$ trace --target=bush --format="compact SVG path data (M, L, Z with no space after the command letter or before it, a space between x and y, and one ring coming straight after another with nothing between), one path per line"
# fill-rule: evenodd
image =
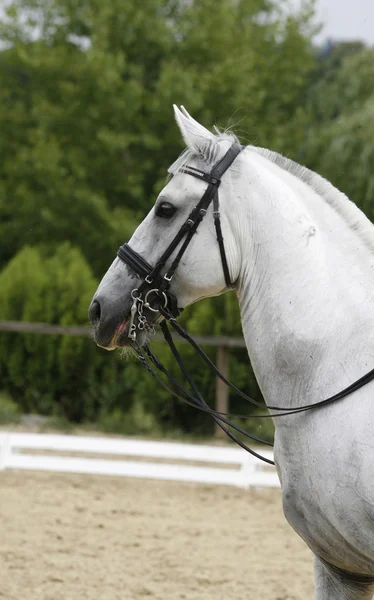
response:
M17 423L20 418L20 412L19 408L16 403L12 400L6 392L0 392L0 425L4 425L12 423Z
M158 424L156 416L144 409L143 402L135 401L131 408L126 414L118 409L108 412L104 412L99 418L96 425L104 432L125 435L161 435L161 430Z
M22 411L62 417L74 422L93 420L98 416L104 404L110 404L123 394L124 387L120 380L120 366L118 360L106 360L106 354L98 349L90 339L82 337L17 333L2 333L0 337L0 374L3 388L15 399ZM22 249L0 274L0 319L7 320L43 322L65 325L87 324L87 309L97 284L80 251L66 242L51 256L44 250L28 247ZM127 408L130 403L124 400L121 408Z

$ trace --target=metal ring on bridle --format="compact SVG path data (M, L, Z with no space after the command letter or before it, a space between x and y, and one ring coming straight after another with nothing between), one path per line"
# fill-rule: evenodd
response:
M149 290L146 294L144 298L144 307L148 309L153 312L159 312L159 310L157 309L152 308L147 300L149 295L153 292L160 297L160 293L163 296L164 300L164 304L163 308L167 307L168 300L166 295L165 292L161 292L157 289L156 288Z
M131 297L133 301L138 300L140 298L140 294L138 288L136 288L131 291ZM134 295L137 293L139 295Z

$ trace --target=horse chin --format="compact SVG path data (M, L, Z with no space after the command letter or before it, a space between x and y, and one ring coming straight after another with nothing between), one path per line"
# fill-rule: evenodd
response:
M149 342L149 337L146 333L142 332L137 332L136 341L134 341L125 333L120 336L113 336L112 340L107 345L103 345L99 343L96 344L101 348L108 351L113 351L117 349L122 350L124 354L130 353L130 355L135 348L135 345L139 346L143 346Z
M134 349L135 345L142 347L147 344L150 340L150 335L147 331L144 330L136 332L136 340L134 341L128 336L128 332L124 331L117 339L116 343L116 347L125 350L130 349Z

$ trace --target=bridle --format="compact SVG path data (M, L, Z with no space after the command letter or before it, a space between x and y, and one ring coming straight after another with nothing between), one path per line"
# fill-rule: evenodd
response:
M149 328L143 313L143 307L154 312L160 312L160 307L167 309L173 317L179 316L180 312L176 298L169 290L170 283L181 260L200 224L207 212L208 208L213 201L213 216L224 276L227 288L233 287L230 277L222 232L219 205L218 189L220 185L222 176L231 165L243 148L240 144L234 143L219 162L213 167L209 174L194 167L185 166L181 171L208 183L207 187L201 199L194 208L154 267L147 262L127 244L121 245L117 253L118 257L134 270L143 281L141 285L132 291L133 302L129 332L129 337L135 342L137 329ZM179 246L179 249L166 273L162 274L168 260ZM150 301L152 297L156 303L156 307L152 306ZM136 323L136 314L138 318Z
M275 464L251 449L233 434L233 430L253 440L272 446L272 444L248 433L240 427L228 421L227 417L233 416L241 418L274 418L292 415L326 406L342 399L359 389L374 379L374 368L346 388L329 398L310 404L294 408L265 405L248 396L223 376L205 353L176 320L182 309L178 308L177 298L169 290L171 280L200 223L206 215L208 208L213 201L213 215L223 272L227 288L235 287L231 280L226 256L220 218L218 190L223 175L244 148L239 143L234 143L208 174L192 166L185 166L181 171L209 183L203 195L156 264L152 266L127 244L121 245L117 253L118 257L130 267L142 281L139 287L133 289L131 295L133 302L131 309L128 335L133 344L141 363L156 380L175 397L211 415L216 422L230 438L251 454L269 464ZM202 396L186 367L175 345L167 321L180 336L187 340L216 376L243 398L254 405L277 412L271 414L233 415L212 410ZM137 331L147 330L152 332L153 326L149 324L143 312L144 308L163 316L164 320L160 324L165 338L180 368L192 391L188 391L162 364L153 353L148 344L144 346L144 352L137 342ZM165 384L154 368L166 376L172 384L174 389ZM180 245L179 249L166 272L162 273L168 260ZM177 393L175 389L183 393L184 397Z

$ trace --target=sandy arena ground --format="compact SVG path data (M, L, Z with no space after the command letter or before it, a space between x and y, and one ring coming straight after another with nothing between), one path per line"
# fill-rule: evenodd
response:
M287 524L282 514L279 490L245 491L237 488L106 477L8 471L0 473L0 598L8 600L172 600L176 599L195 600L304 600L313 597L312 554Z

